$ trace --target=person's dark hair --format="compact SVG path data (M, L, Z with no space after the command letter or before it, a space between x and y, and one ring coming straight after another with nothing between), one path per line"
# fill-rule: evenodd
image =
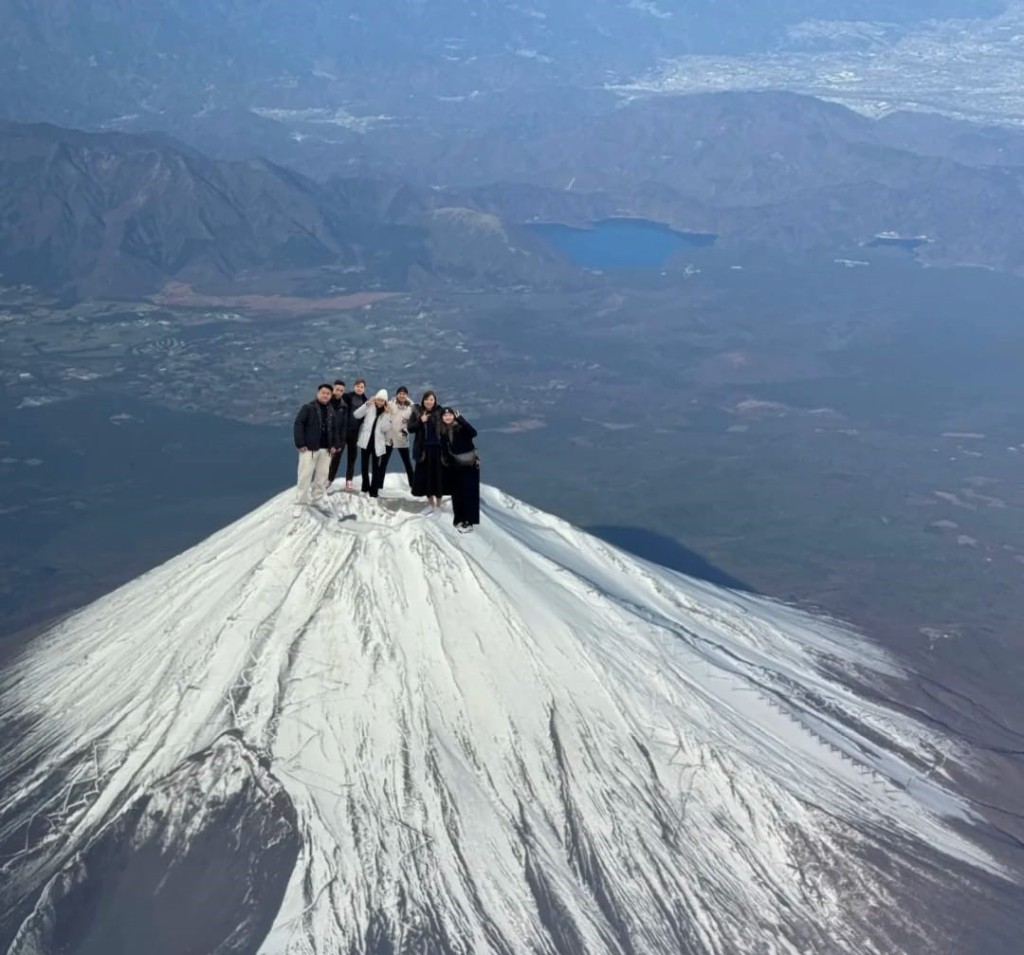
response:
M343 387L343 388L346 387L346 383L342 380L341 379L337 379L334 381L334 385L337 386L339 385Z
M332 385L328 383L322 383L317 386L316 392L318 392L323 389L327 389L329 391L333 391Z
M366 383L365 379L359 378L358 378L354 381L354 385L358 385L361 384L365 385Z
M421 398L420 405L421 409L425 403L427 398L432 396L435 401L435 410L439 408L439 404L436 393L432 390L428 390L423 393Z
M409 392L407 386L399 386L395 391L396 396L401 393L408 395Z
M450 423L446 423L443 419L445 415L450 414L455 416L455 410L450 407L444 407L441 411L441 420L439 424L440 431L442 435L450 435L459 430L461 426L457 418Z

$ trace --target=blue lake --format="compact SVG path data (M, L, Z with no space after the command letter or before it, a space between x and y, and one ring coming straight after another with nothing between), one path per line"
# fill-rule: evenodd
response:
M714 234L681 232L659 223L636 218L615 218L598 221L586 229L558 223L530 223L526 227L544 238L580 266L591 269L658 269L663 267L673 255L683 250L711 246L717 238Z

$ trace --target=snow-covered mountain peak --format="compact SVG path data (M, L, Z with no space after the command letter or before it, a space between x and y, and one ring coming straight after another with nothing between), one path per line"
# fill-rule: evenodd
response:
M0 904L9 911L32 897L144 796L153 818L132 833L158 831L163 853L198 844L210 820L151 809L175 794L183 762L229 732L253 757L233 769L276 806L286 792L297 821L298 857L261 952L899 952L900 939L923 931L899 900L901 886L936 882L942 867L999 875L998 865L971 839L972 812L944 784L944 763L957 757L947 740L849 687L854 680L899 679L899 671L880 651L839 627L756 597L727 592L637 560L493 488L483 489L484 522L469 536L391 487L378 503L346 494L334 501L340 520L309 511L294 519L289 495L281 495L206 541L69 618L30 649L2 686L3 709L23 717L23 729L4 755L13 769L0 798L0 842L25 845L7 866ZM216 800L218 828L236 792ZM39 904L53 905L53 881Z

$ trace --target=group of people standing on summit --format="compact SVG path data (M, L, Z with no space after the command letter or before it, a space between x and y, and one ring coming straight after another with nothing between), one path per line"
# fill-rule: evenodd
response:
M477 432L456 409L441 406L434 391L426 391L417 405L410 401L407 387L398 387L392 400L384 388L369 396L364 379L357 379L349 392L342 380L318 385L314 399L300 408L294 423L294 442L298 452L297 504L326 508L325 495L342 491L355 492L354 480L357 457L360 463L361 492L378 498L393 451L399 452L412 495L429 499L427 513L438 513L446 496L451 496L454 525L463 533L479 523L479 458L474 443ZM343 455L346 459L344 488L335 485Z

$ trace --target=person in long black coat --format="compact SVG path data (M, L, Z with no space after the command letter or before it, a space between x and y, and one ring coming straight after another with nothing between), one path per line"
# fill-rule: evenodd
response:
M441 443L440 439L441 411L435 392L428 390L414 409L407 423L407 432L413 436L413 458L415 462L412 491L414 496L428 497L432 507L438 508L446 491L444 470L441 459Z
M453 510L453 523L463 533L471 531L473 526L480 523L480 481L479 460L473 440L477 435L476 429L453 408L444 408L441 418L440 433L442 453L442 461L446 474L446 483L452 498Z
M353 391L344 395L344 399L348 413L347 426L345 438L345 445L347 453L345 476L346 480L345 489L349 491L353 490L353 480L356 462L360 455L360 450L358 446L358 437L361 425L361 421L355 417L355 412L367 402L366 383L364 379L360 378L354 381Z
M342 447L345 443L348 429L348 408L345 398L345 382L339 379L334 381L332 397L330 403L335 412L341 437L341 441L337 450L332 453L327 479L328 493L337 475L342 455Z

